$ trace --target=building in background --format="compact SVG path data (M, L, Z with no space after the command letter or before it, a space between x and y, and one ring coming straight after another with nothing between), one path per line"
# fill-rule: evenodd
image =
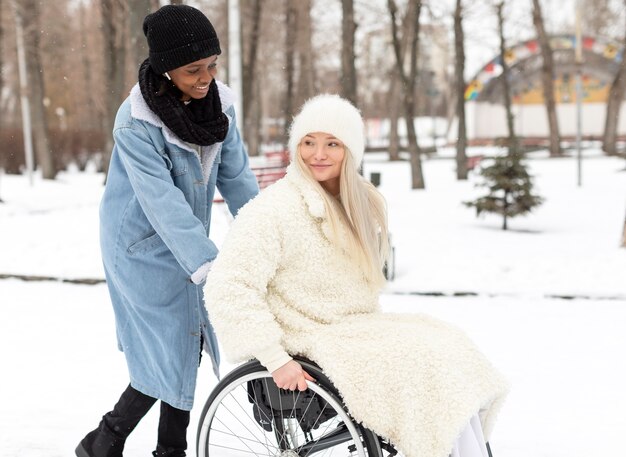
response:
M510 47L505 56L510 72L515 132L524 142L541 144L548 136L548 124L541 83L541 56L538 42L534 39ZM589 139L600 139L603 135L608 95L611 85L623 56L623 50L620 45L590 37L583 37L583 56L582 77L583 89L582 112L582 137ZM465 96L466 102L468 140L475 144L489 143L508 136L503 96L501 57L497 55L481 69L467 85ZM576 135L576 101L575 78L577 69L575 59L576 39L574 35L558 35L551 38L556 77L557 116L562 140L574 139ZM617 136L626 137L626 116L620 116ZM451 132L457 131L452 127Z

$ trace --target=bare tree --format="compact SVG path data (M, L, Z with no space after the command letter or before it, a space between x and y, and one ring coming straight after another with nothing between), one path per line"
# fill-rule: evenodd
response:
M87 105L90 109L89 116L94 119L91 123L90 128L94 129L101 128L105 112L103 100L91 89L94 87L100 87L101 75L95 69L92 60L94 53L90 52L89 39L93 38L90 32L91 28L87 18L89 6L81 3L80 8L80 32L82 45L81 48L80 62L84 71L83 84L83 91ZM79 167L85 167L87 158L85 158L85 163L79 163ZM100 150L105 149L105 144L100 144ZM82 109L84 105L77 108Z
M355 48L355 37L356 25L354 17L354 0L342 0L342 43L341 66L341 79L340 77L342 95L353 103L357 104L357 83L355 61L356 61Z
M503 0L496 5L496 9L498 20L498 25L500 45L500 57L502 69L501 79L503 87L504 103L506 114L509 139L509 150L514 153L518 151L518 144L514 129L514 118L512 108L510 81L510 69L506 60L506 43L504 35L504 19L503 10L506 2Z
M295 109L315 93L315 70L313 64L311 14L312 0L301 0L296 2L291 0L285 0L285 25L286 29L285 58L285 75L286 83L285 108L285 137L287 137L289 125Z
M29 101L32 126L33 143L36 159L44 179L53 179L56 175L48 133L48 126L44 102L45 92L40 50L40 2L36 0L22 0L15 3L16 7L16 13L23 26L27 73L29 88Z
M389 108L390 127L389 144L389 159L393 161L400 160L400 140L398 130L398 124L402 103L400 102L402 95L402 81L396 64L391 70L391 84L389 92L391 101ZM402 36L400 40L400 52L404 59L406 59L409 38L411 37L414 24L413 22L415 3L410 3L407 7L402 23Z
M264 0L255 0L243 4L247 14L243 15L250 28L246 42L248 48L247 56L244 60L243 65L243 71L242 92L244 109L243 110L245 118L243 121L244 131L244 137L247 142L248 150L251 155L258 155L259 151L260 131L260 99L255 82L259 81L255 77L258 55L258 48L260 33L260 27Z
M51 107L63 107L65 111L65 131L54 131L53 140L60 153L55 154L62 160L59 167L66 167L71 161L83 170L91 161L100 168L105 139L103 121L108 94L105 85L105 73L101 25L101 16L98 0L90 3L62 0L66 7L59 12L61 0L50 4L44 2L47 12L46 28L50 31L45 42L49 48L43 56L47 72L46 85ZM75 20L63 25L63 17L67 17L68 12L72 12ZM56 30L57 37L51 36L52 30ZM64 46L55 45L64 41ZM73 52L66 51L73 48ZM57 122L58 128L62 126Z
M397 13L397 6L394 0L388 0L387 5L391 17L392 37L393 50L396 58L396 66L402 81L404 91L403 98L403 104L405 112L405 119L407 128L408 146L410 155L412 184L412 189L421 189L425 188L421 162L421 151L417 141L417 137L414 124L415 102L415 88L417 76L419 40L419 34L420 30L419 23L422 5L420 0L409 0L408 8L411 8L413 25L410 37L410 60L408 74L406 73L403 56L400 44L400 39L398 35L398 26L396 21Z
M112 131L116 113L125 93L125 78L126 38L126 29L127 7L126 2L119 0L100 0L104 49L105 73L105 114L103 118L103 129L105 136L105 148L103 152L103 162L104 172L108 171L108 164L113 144Z
M290 123L294 113L294 93L295 63L295 46L296 26L297 12L295 3L291 0L285 0L285 73L286 85L284 107L284 117L285 121L284 132L285 143L288 136L288 131Z
M153 10L153 0L128 0L129 26L129 46L131 61L134 65L131 65L133 71L138 70L139 66L148 56L148 48L146 39L143 32L143 18Z
M3 15L3 11L4 1L0 0L0 93L2 93L2 90L4 79L2 68L4 63L3 58L3 54L2 50L4 49L3 42L4 44L4 36Z
M2 0L0 0L0 95L3 91L3 84L4 80L2 68L3 68L3 36L4 32L3 23L3 4ZM3 151L0 151L0 185L1 183L1 178L4 173L5 161ZM2 106L0 102L0 136L1 134L3 125L2 120L3 119ZM1 197L0 198L0 203L4 203Z
M458 122L458 126L456 152L456 161L457 179L462 180L466 180L468 176L467 157L466 153L467 139L466 125L465 102L465 81L464 77L465 65L464 35L462 23L463 15L462 0L456 0L456 6L454 16L455 46L455 62L457 107L456 111Z
M312 0L300 0L297 2L297 25L296 48L298 59L299 70L297 79L298 83L297 92L297 106L299 106L307 99L311 97L315 94L315 69L313 63L312 32L312 23L311 16Z
M400 153L400 142L398 130L398 126L400 114L400 105L395 101L400 99L400 84L399 77L396 72L396 67L393 68L391 78L391 86L389 91L390 97L392 101L389 105L388 114L389 112L389 141L388 152L390 161L397 161L401 160Z
M3 52L4 47L3 46L4 38L3 15L3 2L4 1L0 0L0 95L3 91L4 77L4 72L2 71L4 62L3 61ZM3 116L1 110L0 112L0 132L2 129L2 122ZM0 160L0 169L3 165ZM0 103L0 110L3 108Z
M602 36L610 35L610 31L614 25L616 14L611 7L613 0L578 0L580 3L581 13L584 20L582 25L583 29L583 35Z
M617 133L617 129L621 107L623 102L626 88L626 58L622 58L616 74L610 87L606 110L605 125L603 136L602 150L608 155L617 155L618 152L616 147ZM626 32L623 39L623 49L626 49ZM626 7L626 0L624 0L624 4Z
M549 151L551 157L559 157L563 155L560 146L560 138L558 122L556 111L556 106L554 86L554 65L553 58L548 36L545 31L544 22L540 5L539 0L533 0L533 22L535 27L543 61L542 66L542 82L549 127Z

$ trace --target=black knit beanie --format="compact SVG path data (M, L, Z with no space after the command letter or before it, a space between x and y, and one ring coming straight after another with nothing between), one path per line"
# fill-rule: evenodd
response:
M205 15L197 9L187 5L165 5L155 12L147 15L143 23L143 30L148 42L150 67L157 73L162 74L168 71L207 57L221 53L219 41L213 26Z

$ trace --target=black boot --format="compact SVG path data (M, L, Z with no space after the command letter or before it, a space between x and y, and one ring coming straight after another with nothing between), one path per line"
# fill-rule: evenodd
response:
M86 435L84 439L80 442L75 451L77 457L122 457L122 454L125 440L119 439L101 430L99 427Z
M151 454L155 457L185 457L186 455L185 451L180 449L169 447L171 448L166 448L158 444L156 450Z
M97 429L92 431L80 442L75 451L77 457L121 457L126 439L157 400L136 390L129 385L122 395L112 411L104 415Z
M153 453L153 457L185 457L187 447L186 434L190 419L190 412L175 408L165 402L161 402L161 407L159 424L157 449Z

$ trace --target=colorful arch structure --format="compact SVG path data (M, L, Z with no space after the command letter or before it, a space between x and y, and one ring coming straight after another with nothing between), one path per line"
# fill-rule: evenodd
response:
M623 57L623 48L618 44L586 36L582 38L583 60L582 70L583 88L583 102L606 102L611 83ZM513 104L543 104L543 97L540 71L542 60L538 41L533 39L518 44L508 49L504 56L510 70L510 82ZM572 35L559 35L549 38L555 65L555 94L557 103L568 103L575 102L575 76L577 68L575 60L576 37ZM502 66L501 56L498 55L485 65L466 86L465 99L469 101L503 103Z
M538 40L532 39L515 45L507 50L504 56L509 67L509 83L511 91L515 133L525 142L543 144L549 133L541 79L542 61ZM583 62L580 68L582 79L582 134L585 139L598 139L602 137L609 90L624 56L622 45L585 36L582 40ZM486 64L467 85L465 93L467 130L468 140L475 144L488 144L508 136L502 79L502 58L498 54ZM576 75L579 68L575 59L576 39L574 35L559 35L550 37L555 70L555 93L557 113L561 138L565 140L575 138L577 133ZM626 139L626 103L622 102L621 115L618 121L618 137ZM454 141L455 123L455 119L451 126L450 141Z

